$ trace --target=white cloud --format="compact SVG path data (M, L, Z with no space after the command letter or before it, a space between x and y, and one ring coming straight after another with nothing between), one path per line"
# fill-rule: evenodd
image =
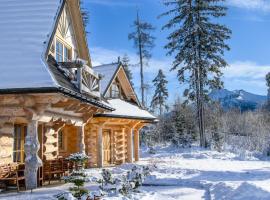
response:
M268 72L270 72L270 65L259 65L253 62L247 61L238 61L238 62L231 63L229 67L224 70L224 78L225 86L229 89L244 89L251 92L259 94L266 94L266 90L267 90L265 81L265 77Z
M130 52L126 50L115 50L107 49L99 47L93 47L95 48L91 48L91 55L93 62L93 66L104 64L115 62L117 61L119 56L121 57L125 54L129 55L130 61L133 65L137 64L138 62L138 57L134 52ZM153 73L157 73L159 69L163 69L165 73L171 74L170 69L171 62L168 58L164 56L166 58L162 59L155 59L157 58L150 59L149 63L149 67L145 67L145 72L153 74ZM138 73L139 69L138 64L136 68L136 66L134 66L133 71L134 73Z
M248 9L251 10L257 10L266 11L270 11L270 4L269 0L228 0L228 4L235 7Z

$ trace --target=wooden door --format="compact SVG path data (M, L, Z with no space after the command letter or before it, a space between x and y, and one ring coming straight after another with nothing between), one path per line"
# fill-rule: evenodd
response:
M111 164L111 134L110 130L104 130L103 133L103 150L104 164L106 165Z

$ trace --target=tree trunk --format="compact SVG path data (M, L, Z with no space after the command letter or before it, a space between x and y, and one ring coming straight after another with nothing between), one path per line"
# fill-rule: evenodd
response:
M201 35L200 31L198 35L197 48L197 54L199 59L197 63L198 65L197 67L198 71L198 75L199 93L199 116L200 142L200 146L206 148L206 141L205 134L204 119L205 121L204 112L204 76L201 59L201 45L200 47L201 39ZM200 13L200 9L197 9L197 15L196 20L198 24L201 24L200 18L201 19ZM196 2L197 6L200 5L200 0L197 0Z
M141 35L140 22L139 15L137 12L137 24L138 22L137 27L138 37L139 49L140 65L140 70L141 86L141 96L142 106L145 107L144 94L144 78L143 63L142 46L142 40Z

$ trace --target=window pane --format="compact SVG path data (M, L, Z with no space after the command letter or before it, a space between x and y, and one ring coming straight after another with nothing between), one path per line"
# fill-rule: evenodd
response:
M56 43L56 61L59 62L63 62L63 44L57 40Z
M15 125L14 130L14 142L13 157L13 161L16 162L24 162L24 148L25 140L26 126L20 125Z
M69 48L65 47L64 48L64 61L66 62L71 60L71 50Z
M118 98L120 95L120 91L118 86L115 82L112 86L112 98Z

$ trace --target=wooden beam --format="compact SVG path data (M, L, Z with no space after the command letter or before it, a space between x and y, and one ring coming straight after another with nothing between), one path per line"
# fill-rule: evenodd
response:
M41 119L40 119L41 121L44 117L49 118L61 119L61 121L66 122L77 123L81 124L83 123L83 119L80 117L73 116L68 114L54 112L52 111L45 111Z
M17 117L26 116L27 114L26 110L22 107L18 106L8 106L10 107L4 106L0 106L0 117L10 116L11 117Z
M97 155L98 167L103 167L103 158L104 160L103 151L103 127L101 124L98 128L97 139Z
M132 143L133 137L133 130L134 129L130 128L125 129L127 130L127 162L132 163L133 161L133 141Z
M122 163L126 162L125 161L125 156L126 158L125 151L125 145L126 147L125 142L125 128L122 128L122 136L123 140L122 141L122 145L124 149L123 148L123 152L122 159L123 157Z
M134 144L134 153L135 161L139 161L139 145L140 147L139 142L140 144L139 139L139 131L136 129L134 129L134 142L133 140Z

